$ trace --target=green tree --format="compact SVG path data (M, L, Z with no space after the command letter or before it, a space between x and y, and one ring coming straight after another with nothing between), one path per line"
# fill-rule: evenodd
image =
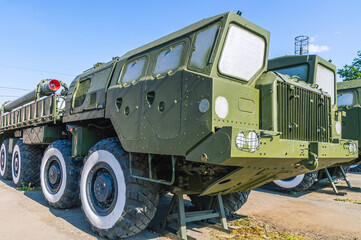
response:
M361 79L361 51L358 51L357 56L353 61L351 65L346 65L341 69L339 69L337 73L339 74L340 78L343 78L343 81L355 80L356 79Z

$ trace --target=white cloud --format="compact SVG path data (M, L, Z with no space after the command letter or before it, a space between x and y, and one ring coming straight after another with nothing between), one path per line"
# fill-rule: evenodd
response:
M325 45L320 45L310 44L309 47L309 52L312 53L318 53L328 51L330 50L330 47Z
M313 36L312 38L311 36L309 42L315 42L318 37L319 36Z
M342 33L340 31L336 31L338 32L336 32L334 33L338 35Z

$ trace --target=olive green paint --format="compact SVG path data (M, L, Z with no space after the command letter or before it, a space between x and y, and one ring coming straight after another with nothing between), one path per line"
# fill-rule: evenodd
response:
M23 142L26 144L50 144L55 141L60 140L62 137L62 130L60 126L52 126L42 125L44 126L33 127L24 129L23 132Z
M361 98L360 100L361 92L361 79L356 79L358 80L354 80L343 82L337 83L337 94L352 93L353 95L353 103L349 106L340 106L339 108L346 113L346 116L342 118L342 137L345 138L361 141L361 129L360 125L361 113Z
M88 153L89 149L99 141L104 138L104 134L103 134L99 131L93 130L88 128L78 127L72 127L68 130L71 132L72 136L72 157L80 160L84 158Z
M23 116L20 109L1 115L2 124L0 130L11 135L15 129L22 129L29 135L27 128L32 129L39 126L54 124L68 130L66 138L72 139L72 151L73 157L81 160L96 142L107 137L118 137L123 148L133 156L147 156L143 160L161 169L162 158L177 159L177 161L167 161L168 169L157 174L175 176L174 187L197 194L209 194L226 193L251 189L273 180L285 178L331 166L351 164L358 154L350 155L348 147L352 141L343 140L335 134L335 124L342 119L335 106L330 106L330 97L312 85L316 75L315 66L320 63L334 71L336 67L317 56L286 57L268 61L268 53L270 38L269 32L234 13L230 12L203 20L153 42L129 52L123 56L78 75L71 84L65 98L65 111L58 111L55 101L58 96L53 95L48 105L53 112L47 115L40 114L40 119L23 119L13 122L19 116ZM264 42L263 62L248 80L229 76L221 73L219 65L230 26L237 26L257 36ZM218 29L216 38L207 58L206 66L202 69L192 66L190 62L198 33L215 25ZM176 48L180 43L182 47L179 64L167 72L154 74L159 54ZM290 65L308 64L307 77L301 80L277 73L275 69ZM246 136L251 132L255 132L259 138L259 147L253 151L246 147L239 149L236 144L237 135L242 131ZM131 82L123 82L125 72L130 63L144 58L144 66L139 78ZM229 113L223 118L219 117L215 111L217 97L222 97L227 100ZM19 108L33 114L32 106L38 105L40 101ZM151 168L147 179L157 181L163 177L156 178ZM301 106L305 106L304 112L297 110ZM312 96L312 101L306 99L307 94ZM301 123L303 115L308 119ZM314 123L314 119L318 119L319 123Z

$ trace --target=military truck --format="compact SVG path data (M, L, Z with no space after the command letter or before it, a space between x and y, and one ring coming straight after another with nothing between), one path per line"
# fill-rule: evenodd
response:
M268 63L268 71L275 71L280 74L285 74L298 82L301 82L305 85L318 88L321 91L331 96L331 107L335 112L337 114L332 116L336 124L334 126L334 133L341 133L341 119L342 115L336 108L336 102L339 106L338 100L334 98L337 87L336 82L336 66L316 55L292 55L290 56L286 56L270 59ZM284 190L298 192L306 190L313 186L317 180L325 176L319 170L307 173L298 175L290 178L277 180L274 181L270 184L281 190ZM342 167L342 170L337 167L331 167L327 169L330 173L331 177L336 179L344 176L342 172L347 173L350 167ZM321 127L317 131L321 132L325 130ZM315 127L319 126L319 122L315 122ZM348 137L343 135L344 138L349 139L355 139Z
M360 107L360 99L361 83L361 79L351 80L353 81L339 82L337 84L337 102L338 106L341 110L345 112L346 116L342 119L342 136L359 141L361 137L360 118L361 114ZM359 172L361 171L361 164L360 163L350 166L350 171Z
M211 195L223 195L226 211L236 211L246 199L250 190L273 180L285 178L340 164L352 164L356 156L357 141L341 139L341 135L336 126L340 120L339 113L335 110L334 97L320 90L289 77L272 71L267 71L269 39L269 32L234 13L229 12L203 20L127 53L121 57L77 76L67 89L58 94L47 95L40 90L50 88L48 80L41 84L29 97L22 97L4 105L1 116L2 160L3 177L8 177L11 170L14 184L36 184L39 175L43 194L51 207L66 208L76 205L79 194L84 213L93 230L102 236L110 238L124 238L134 235L143 230L154 216L160 192L182 193L191 195L195 204L201 204Z

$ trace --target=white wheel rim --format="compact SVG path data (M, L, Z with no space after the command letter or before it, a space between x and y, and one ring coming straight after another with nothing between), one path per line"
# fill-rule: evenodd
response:
M59 201L63 195L64 194L67 178L66 166L65 161L63 156L59 150L55 148L49 148L45 153L42 159L41 168L41 175L40 173L41 185L42 191L46 199L50 202L55 203ZM50 157L55 156L59 159L61 167L62 175L61 185L58 191L54 194L48 191L45 181L46 181L46 174L45 170L46 164L50 158Z
M2 169L0 166L0 172L1 176L4 176L5 174L6 168L8 163L7 154L6 148L5 144L2 144L1 147L0 152L0 156L1 154L4 150L4 166Z
M12 174L13 182L18 185L20 177L21 173L21 152L19 146L16 144L13 150L12 159ZM18 172L17 176L15 176L14 167L15 158L16 152L18 155Z
M297 186L303 181L305 174L302 174L295 177L295 178L289 181L281 180L277 180L273 181L276 185L282 188L290 189L295 187Z
M123 171L118 161L113 154L107 151L103 150L99 150L92 153L88 158L84 165L81 177L80 190L81 200L83 209L89 221L96 227L100 229L108 229L114 226L122 215L124 209L126 198L126 189L125 180L124 176ZM95 213L92 208L88 200L87 193L87 177L90 171L96 164L102 162L104 162L110 166L114 172L118 187L118 191L117 202L112 212L105 216L101 216Z

